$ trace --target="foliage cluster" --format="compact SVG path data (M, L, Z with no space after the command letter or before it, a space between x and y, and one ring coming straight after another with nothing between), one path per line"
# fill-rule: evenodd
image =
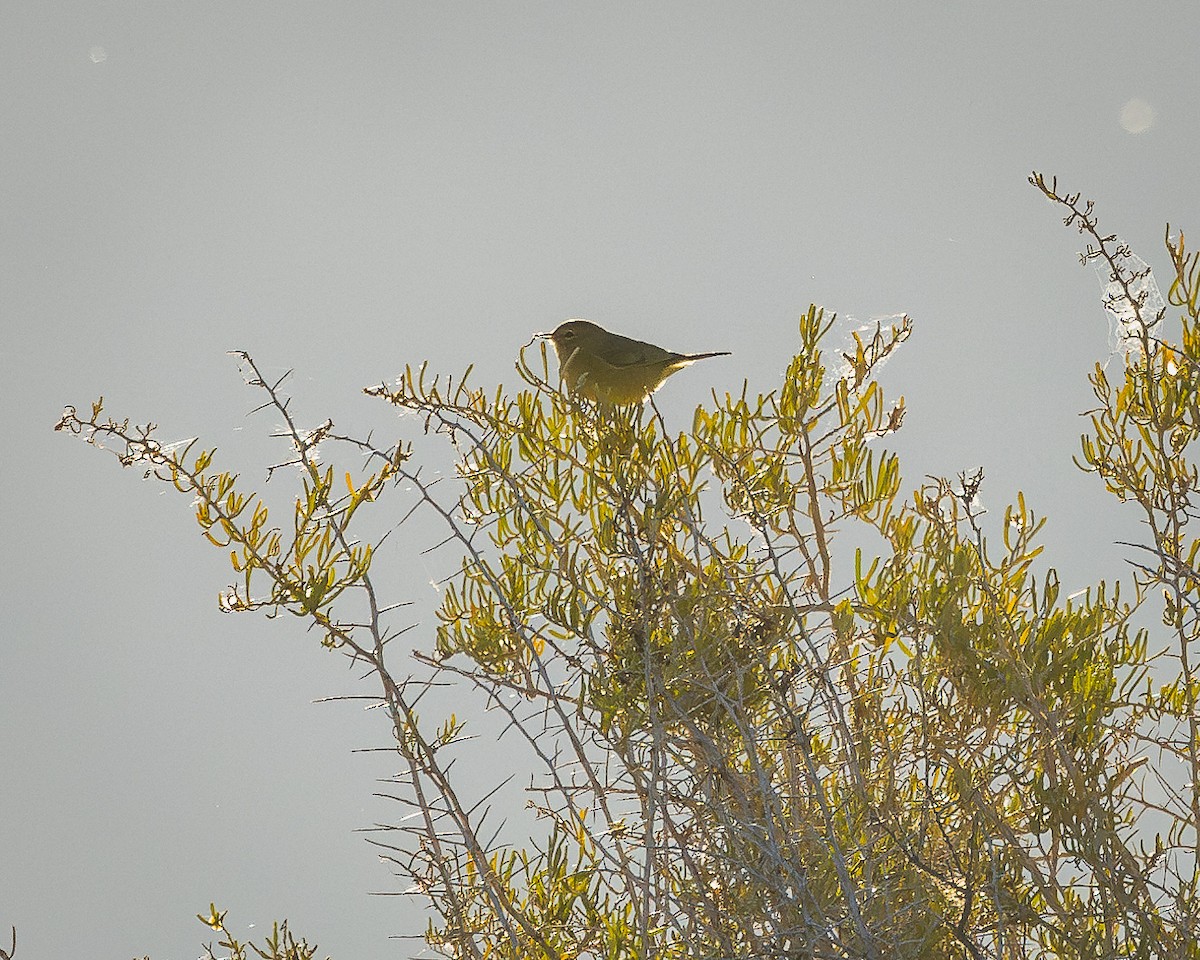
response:
M712 399L686 431L672 432L653 405L605 410L562 395L536 357L517 366L527 388L513 397L427 376L424 367L370 391L451 442L461 485L449 496L425 479L405 441L388 446L294 423L279 383L267 383L247 356L250 381L283 420L301 482L290 523L274 524L263 501L205 450L161 447L148 427L68 409L59 425L191 496L204 535L229 553L239 581L222 596L224 609L287 611L318 627L325 645L368 667L390 722L412 816L401 818L381 847L435 909L425 940L446 955L460 958L909 957L1200 957L1200 711L1195 642L1200 634L1200 541L1190 530L1200 486L1193 448L1200 431L1200 259L1168 234L1172 304L1183 308L1179 343L1162 341L1125 246L1099 232L1091 208L1036 175L1031 180L1089 240L1085 260L1099 262L1117 288L1130 349L1115 383L1099 364L1092 378L1097 404L1077 462L1140 512L1147 529L1131 579L1064 598L1055 571L1037 571L1041 520L1020 496L994 531L980 514L980 475L932 480L905 498L899 461L884 445L903 420L903 402L887 403L875 374L911 330L907 317L856 337L849 353L830 352L831 318L813 306L800 320L796 354L776 391ZM526 794L546 830L524 847L494 841L486 809L462 800L448 769L466 725L455 716L433 729L415 711L426 685L449 677L477 689L524 742L537 773ZM404 632L371 576L379 545L361 542L351 524L401 484L411 487L463 559L444 587L433 637L413 657L431 673L418 681L413 662L388 644ZM1135 613L1161 601L1163 631L1133 628ZM327 460L339 446L366 466L340 474Z

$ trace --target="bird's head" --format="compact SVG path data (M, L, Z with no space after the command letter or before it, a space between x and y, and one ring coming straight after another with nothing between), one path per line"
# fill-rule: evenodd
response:
M540 334L542 337L551 340L560 359L569 357L578 349L594 343L603 337L605 331L597 325L585 320L573 319L560 324L553 332Z

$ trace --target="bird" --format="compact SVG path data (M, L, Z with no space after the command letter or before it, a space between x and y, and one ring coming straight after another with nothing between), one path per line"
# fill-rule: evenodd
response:
M570 393L604 405L633 405L643 402L672 374L697 361L713 357L730 355L729 350L683 355L649 343L612 333L587 320L573 319L560 324L553 332L539 335L552 341L559 363L560 377Z

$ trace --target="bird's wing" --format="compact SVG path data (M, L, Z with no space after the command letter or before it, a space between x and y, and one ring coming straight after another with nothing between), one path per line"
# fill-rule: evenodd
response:
M666 361L678 355L652 344L624 337L617 337L618 342L612 344L611 350L606 352L605 360L615 367L626 367Z

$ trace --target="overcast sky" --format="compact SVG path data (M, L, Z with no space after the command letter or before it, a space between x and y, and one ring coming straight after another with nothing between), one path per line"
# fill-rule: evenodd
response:
M0 8L0 390L10 429L2 463L4 610L0 671L0 929L18 926L20 957L196 957L206 935L193 916L215 899L239 931L284 916L334 958L408 957L425 920L419 904L367 894L399 887L356 831L399 813L370 795L391 767L381 755L350 752L386 740L382 720L353 705L313 705L318 697L365 691L296 621L221 616L214 598L230 577L227 559L200 540L187 503L51 429L66 402L83 406L102 393L113 415L159 422L165 439L199 435L256 483L276 452L226 350L247 349L270 371L291 369L300 420L396 430L392 416L359 392L422 359L449 373L474 363L479 384L514 383L513 358L530 334L576 316L678 350L735 352L679 374L658 397L680 428L711 390L772 389L791 355L798 316L813 302L859 321L907 311L916 333L885 371L885 386L910 408L898 447L910 488L926 475L985 469L984 503L999 513L1020 488L1049 523L1046 550L1070 590L1121 572L1119 547L1138 530L1071 461L1091 398L1087 374L1110 350L1095 274L1077 265L1078 238L1025 179L1036 168L1097 200L1103 230L1120 233L1165 277L1164 224L1199 231L1200 9L1195 2L422 3L108 2L6 0ZM431 602L429 580L450 570L452 557L417 560L399 550L394 598Z

